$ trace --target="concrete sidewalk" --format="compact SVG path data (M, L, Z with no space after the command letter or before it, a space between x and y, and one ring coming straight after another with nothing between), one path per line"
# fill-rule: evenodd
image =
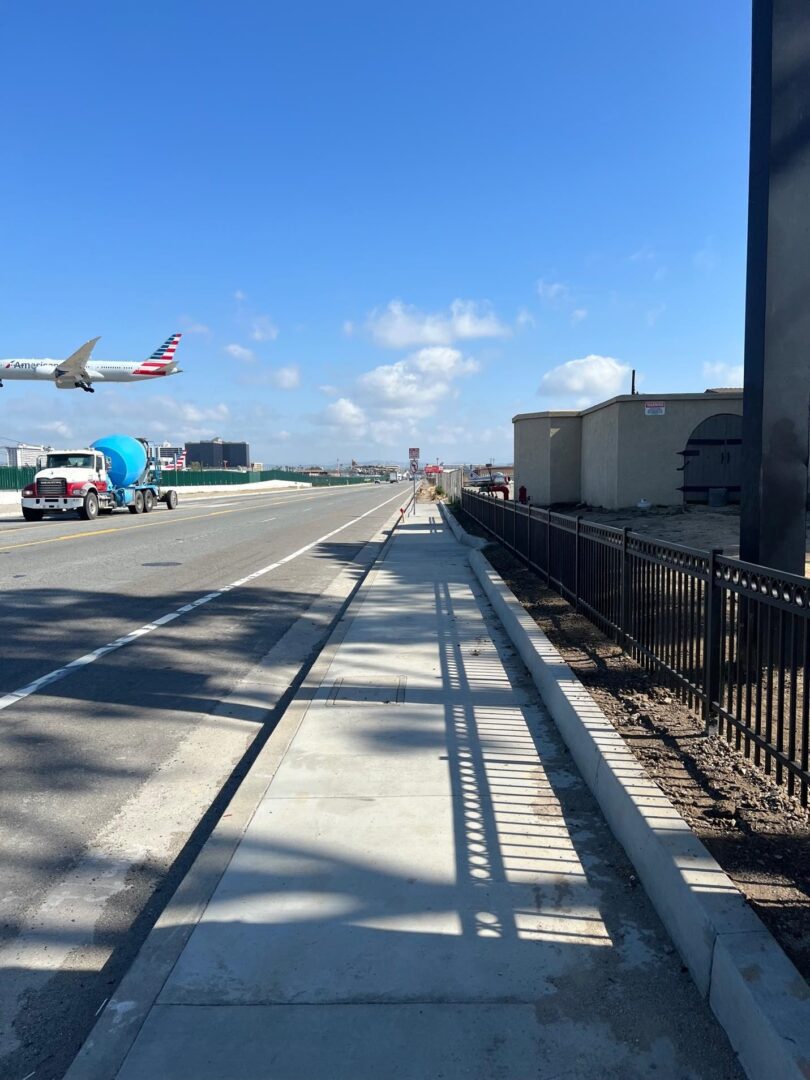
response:
M436 506L422 503L398 530L350 613L351 624L251 824L123 1064L118 1080L423 1080L575 1078L729 1078L741 1075L726 1038L693 985L538 698L537 692L481 593L463 548L444 527Z

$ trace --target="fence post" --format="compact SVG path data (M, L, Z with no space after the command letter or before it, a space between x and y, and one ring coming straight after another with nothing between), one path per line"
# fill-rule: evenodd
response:
M630 578L627 540L629 528L625 526L622 530L621 583L620 614L620 629L619 638L622 643L626 644L628 633L628 626L630 606Z
M531 549L531 520L532 516L531 511L531 506L527 506L527 520L526 543L526 555L529 566L532 566Z
M580 551L580 527L581 515L576 515L575 524L575 550L574 583L574 603L575 611L579 612L579 573Z
M712 548L709 557L709 579L707 584L705 600L704 683L705 698L704 705L704 735L710 735L715 725L712 716L712 706L719 697L721 654L721 610L723 599L722 588L717 584L716 571L716 557L723 554L721 548Z
M551 541L551 513L547 509L546 514L546 528L545 573L547 585L550 583L550 563Z

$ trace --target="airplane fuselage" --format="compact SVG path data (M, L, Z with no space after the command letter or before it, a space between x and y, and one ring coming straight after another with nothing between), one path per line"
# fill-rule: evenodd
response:
M129 361L107 361L100 360L88 362L87 373L93 381L116 382L124 382L143 381L180 373L180 369L175 368L171 370L162 369L143 371L144 362L136 363ZM49 359L5 359L0 362L0 381L10 380L38 380L54 382L56 372L62 362Z

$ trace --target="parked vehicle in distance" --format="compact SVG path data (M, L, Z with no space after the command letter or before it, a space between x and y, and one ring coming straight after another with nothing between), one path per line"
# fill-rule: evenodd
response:
M75 511L83 520L94 520L101 512L108 513L125 506L132 514L149 513L159 501L174 510L178 504L177 490L162 488L160 459L157 447L150 447L146 441L125 435L114 434L97 440L88 447L74 450L52 450L38 459L38 470L32 483L26 486L21 493L22 516L28 521L40 521L45 514Z

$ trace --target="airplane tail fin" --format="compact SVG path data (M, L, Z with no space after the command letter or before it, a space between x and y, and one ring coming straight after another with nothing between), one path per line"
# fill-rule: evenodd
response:
M144 375L166 375L174 373L177 369L175 357L177 346L182 335L181 333L174 333L160 347L153 352L149 358L141 363L139 367L133 374Z

